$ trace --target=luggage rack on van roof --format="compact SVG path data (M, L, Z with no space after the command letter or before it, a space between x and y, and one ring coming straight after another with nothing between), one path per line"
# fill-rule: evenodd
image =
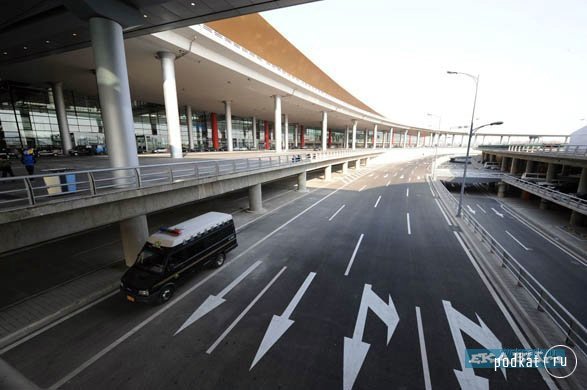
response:
M177 225L170 227L160 228L159 232L153 234L146 240L150 243L159 247L174 247L183 243L183 242L205 233L212 229L229 221L232 220L232 215L218 212L210 212L183 222Z

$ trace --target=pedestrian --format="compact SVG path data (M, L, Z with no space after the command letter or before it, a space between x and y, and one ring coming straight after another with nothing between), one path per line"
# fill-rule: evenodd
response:
M2 172L2 177L6 177L9 175L14 178L14 173L13 173L11 164L10 159L10 158L7 153L6 155L1 156L0 163L0 169Z
M36 161L35 155L34 153L34 149L30 148L24 151L22 156L21 161L25 167L29 175L33 175L34 173L34 169Z

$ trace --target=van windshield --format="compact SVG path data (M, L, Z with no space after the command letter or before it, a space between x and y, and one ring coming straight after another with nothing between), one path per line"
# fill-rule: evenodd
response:
M137 259L136 264L139 268L155 273L160 274L164 272L167 259L167 255L160 250L156 248L149 246L145 246L139 254Z

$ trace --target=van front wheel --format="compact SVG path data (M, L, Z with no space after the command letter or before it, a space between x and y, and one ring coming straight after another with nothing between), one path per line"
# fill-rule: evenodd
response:
M166 303L173 295L175 289L173 285L165 285L161 290L159 294L159 303Z
M212 267L214 268L218 268L222 266L224 264L225 260L225 254L223 253L219 253L215 260L212 263Z

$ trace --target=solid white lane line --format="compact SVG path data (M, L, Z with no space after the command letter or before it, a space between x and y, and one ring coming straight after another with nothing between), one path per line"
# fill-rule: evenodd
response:
M406 213L407 229L408 235L411 235L410 217L409 213Z
M345 204L343 204L328 220L328 221L332 221L336 216L345 206Z
M374 207L375 209L378 205L381 199L381 197L380 195L374 205Z
M527 247L523 244L517 239L509 232L506 230L505 232L516 242L523 248L527 251L529 251L532 249Z
M424 378L425 390L432 390L428 361L424 335L420 309L417 305L415 308L416 310L417 324L419 339L420 348Z
M248 312L254 305L265 293L277 279L285 271L287 267L285 265L273 278L264 288L243 311L229 326L210 347L206 352L207 354L211 354L214 350L238 323Z
M409 197L409 188L407 188L406 191L406 197Z
M487 214L487 212L478 204L475 205L484 213Z
M390 185L391 181L389 181L386 183L386 187Z
M155 319L181 301L188 295L201 286L217 274L233 264L237 264L236 260L251 251L276 234L303 215L322 202L335 194L347 186L344 185L321 198L275 229L239 254L228 263L214 271L183 293L137 325L79 366L50 387L49 389L57 389L69 381L101 358L140 330ZM271 214L275 209L257 218L259 219ZM304 194L305 196L319 189L316 189ZM293 202L300 198L296 198L289 202ZM287 203L278 207L279 209L287 204ZM243 225L236 230L242 229Z
M360 192L368 186L364 185L359 189L359 193Z
M348 265L345 271L344 276L348 276L351 267L353 263L358 250L364 236L362 233L356 245L350 260Z
M449 226L452 226L452 224L448 218L448 217L442 207L438 199L435 199L435 201L445 220Z

